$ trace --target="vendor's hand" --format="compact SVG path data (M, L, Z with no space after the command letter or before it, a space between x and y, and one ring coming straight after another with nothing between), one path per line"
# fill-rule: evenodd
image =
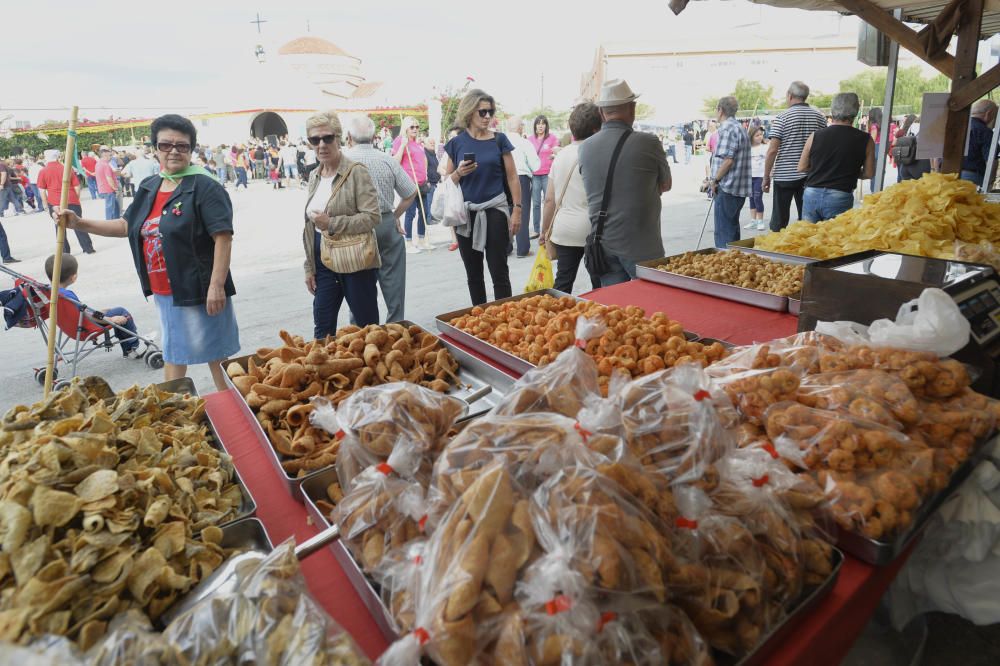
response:
M226 301L225 290L223 286L213 285L209 285L206 303L206 308L208 316L214 316L220 313L225 306Z
M460 177L463 177L472 173L477 169L477 163L470 161L462 161L458 166L456 170Z
M60 215L64 217L66 228L71 229L76 229L79 224L80 219L76 213L68 209L63 209L56 206L53 209L52 216L53 220L58 224Z
M305 283L310 294L315 295L316 291L316 280L314 275L310 275L305 277Z
M510 232L512 236L517 234L521 226L521 216L520 209L515 207L510 217Z
M331 218L324 212L311 212L310 217L317 229L321 231L325 231L328 229Z
M769 193L771 189L771 184L770 179L765 179L762 185L762 189L763 193Z

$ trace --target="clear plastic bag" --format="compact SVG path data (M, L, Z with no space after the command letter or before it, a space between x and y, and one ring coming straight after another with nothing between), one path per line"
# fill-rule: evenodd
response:
M900 378L882 370L856 370L845 372L837 372L808 375L803 378L797 397L798 401L807 406L825 410L834 410L899 430L918 421L920 417L919 403L907 386Z
M919 351L909 351L901 349L856 345L838 350L821 352L819 359L820 372L842 372L864 369L873 369L886 371L903 380L916 398L944 399L958 394L972 383L965 365L952 359L943 359L933 352Z
M948 451L960 462L968 458L974 450L977 444L995 431L1000 413L1000 401L984 396L969 389L965 389L953 397L938 401L922 401L919 408L919 418L917 429L927 444L935 448Z

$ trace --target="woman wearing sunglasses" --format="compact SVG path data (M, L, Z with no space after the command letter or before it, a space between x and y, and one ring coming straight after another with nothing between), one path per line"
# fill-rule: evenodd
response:
M57 209L55 214L64 216L68 228L77 229L104 236L128 238L143 294L153 297L161 323L166 381L185 377L188 365L207 363L218 391L226 389L221 363L240 349L238 329L231 298L236 292L229 272L233 233L233 210L229 195L215 177L204 168L191 165L192 149L196 144L196 129L189 119L169 113L154 120L149 130L161 167L160 175L147 178L137 187L134 199L121 218L108 221L81 219L73 211Z
M448 157L447 176L460 185L469 213L470 223L456 229L458 246L466 271L470 296L474 306L487 302L483 268L484 255L492 278L495 300L512 296L507 259L509 243L521 224L520 184L512 156L513 146L504 134L491 131L490 126L495 117L496 109L494 98L481 90L473 89L464 96L457 109L457 124L466 130L449 140L444 149ZM509 199L505 186L509 189Z
M381 220L380 208L375 187L367 168L343 155L339 144L343 132L339 117L333 111L317 113L306 120L307 141L314 147L319 166L310 173L303 240L306 255L305 270L307 288L313 296L314 336L318 339L336 333L339 310L345 298L357 325L362 327L379 322L377 299L377 270L381 264L374 230Z
M428 164L423 146L418 139L419 125L414 117L405 117L402 123L400 135L395 138L390 152L417 186L419 191L419 196L407 210L404 219L404 227L407 253L419 253L421 249L432 250L432 246L425 240L426 228L425 210L429 215L429 203L427 199L430 189L428 182ZM415 216L418 220L417 241L413 242L413 220Z

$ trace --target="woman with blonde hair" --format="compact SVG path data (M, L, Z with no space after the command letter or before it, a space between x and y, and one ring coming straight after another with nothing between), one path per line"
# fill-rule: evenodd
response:
M305 284L313 296L314 336L318 339L336 332L340 305L346 300L358 327L378 323L379 317L377 302L377 270L381 264L374 230L381 220L376 190L366 167L349 159L341 152L340 141L343 131L337 113L319 112L306 120L307 140L315 150L319 166L310 173L303 237L305 256Z
M429 208L429 203L426 198L430 190L428 182L427 161L423 146L418 139L420 128L416 119L412 117L405 117L402 122L399 135L393 141L391 153L418 187L419 196L405 213L404 224L407 253L417 253L422 249L434 249L425 239L427 221L425 217ZM412 229L414 216L418 221L417 240L414 244Z
M461 186L469 216L469 223L456 228L459 249L465 268L472 305L479 305L487 301L483 267L484 255L492 278L495 300L512 296L507 257L511 238L520 228L522 211L519 180L511 153L514 147L504 134L491 131L490 126L496 114L495 99L482 90L472 89L459 102L456 123L466 130L450 139L444 148L448 158L446 175Z

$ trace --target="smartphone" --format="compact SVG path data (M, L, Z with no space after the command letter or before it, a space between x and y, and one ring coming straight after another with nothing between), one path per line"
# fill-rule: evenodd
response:
M468 161L466 162L474 163L476 162L476 158L475 153L472 153L468 152L463 154L463 161Z

